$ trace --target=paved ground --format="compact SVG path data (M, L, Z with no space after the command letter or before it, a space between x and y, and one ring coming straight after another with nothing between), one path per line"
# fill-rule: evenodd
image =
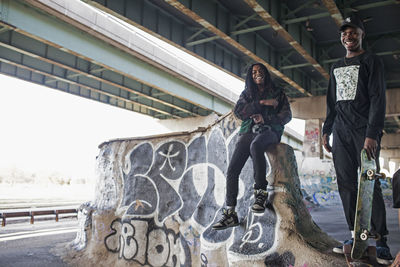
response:
M323 207L317 208L311 211L311 214L314 220L319 226L321 229L339 241L343 241L350 238L350 231L347 230L347 225L345 219L343 210L341 206L325 206ZM387 224L389 232L388 241L389 246L393 255L400 251L400 229L398 221L398 210L392 208L386 207L387 217ZM374 242L371 243L374 245Z
M16 224L9 224L5 227L0 227L0 267L66 267L67 265L58 257L51 252L54 247L60 244L69 242L74 239L76 234L73 231L77 228L77 223L76 219L68 219L55 223L54 221L38 222L31 226L28 222ZM326 232L333 237L340 241L348 238L350 234L346 227L344 215L341 206L325 206L311 211L314 221ZM398 223L397 210L387 208L388 227L390 232L389 243L393 255L400 250L400 231Z

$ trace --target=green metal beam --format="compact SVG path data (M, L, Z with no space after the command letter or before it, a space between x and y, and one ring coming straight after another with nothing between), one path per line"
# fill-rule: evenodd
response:
M354 12L354 10L358 10L356 11L370 9L378 7L390 5L395 4L399 4L399 1L395 0L389 0L387 1L376 1L373 3L360 5L353 7L345 8L345 11L348 12Z
M223 114L231 110L231 105L186 82L127 53L102 41L54 17L41 12L37 12L34 8L30 7L19 1L14 1L2 0L0 3L3 11L1 15L1 20L7 24L18 29L22 32L33 36L39 41L53 44L62 47L63 51L79 55L83 58L89 58L98 63L103 67L111 69L124 74L140 82L182 99L193 101L204 108L213 110L218 113Z
M325 17L329 17L330 15L330 13L328 12L322 12L324 13L319 13L314 15L306 16L293 19L284 20L282 23L283 25L287 25L292 24L309 20L321 18Z
M375 53L376 55L381 56L389 55L398 54L400 53L400 50L395 50L393 51L388 51ZM333 63L339 60L344 57L339 57L341 58L327 59L329 60L324 60L321 62L325 64L332 63Z
M234 36L247 33L253 32L269 28L271 28L271 25L266 24L268 25L263 25L250 28L248 28L231 32L230 36ZM222 38L219 36L213 36L211 37L210 37L198 40L191 42L186 43L186 46L189 47L200 44L213 41Z

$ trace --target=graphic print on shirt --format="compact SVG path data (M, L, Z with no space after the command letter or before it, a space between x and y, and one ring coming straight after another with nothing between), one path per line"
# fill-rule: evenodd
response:
M336 81L336 93L337 101L350 100L354 100L356 95L357 86L359 73L359 65L354 65L350 66L342 67L334 69L334 73Z

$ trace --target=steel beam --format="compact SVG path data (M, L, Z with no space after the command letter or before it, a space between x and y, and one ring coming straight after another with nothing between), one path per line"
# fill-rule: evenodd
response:
M241 52L248 56L255 61L263 63L273 75L280 78L303 94L310 96L311 94L295 82L285 75L279 71L263 59L258 56L250 51L245 47L233 39L225 33L188 8L177 0L163 0L167 3L182 13L195 21L200 25L207 29L211 32L218 36L229 44L237 49Z
M272 26L272 28L286 40L287 40L292 47L310 63L311 63L314 68L327 80L329 79L329 75L321 65L310 55L307 52L284 28L255 0L243 0L248 4L264 21Z
M116 99L116 100L132 104L155 112L160 113L167 116L167 118L182 118L179 116L177 116L163 110L155 108L151 106L132 101L114 94L106 92L102 90L70 80L57 76L53 74L40 71L34 68L29 67L23 64L21 64L11 61L0 56L0 62L4 62L17 68L26 70L41 76L51 78L69 85L73 85L80 89L81 88L85 89L91 92L100 94L101 95ZM46 87L61 89L56 86L50 86L44 82L45 83L41 83L37 81L33 80L25 79L31 82L38 83L38 84L48 86ZM152 115L145 112L140 112L148 115ZM79 92L78 95L83 96ZM89 97L92 99L99 100L94 98L93 98ZM68 89L67 92L71 93ZM108 100L108 104L112 104L109 102ZM21 77L16 76L20 79ZM6 74L10 75L7 72ZM102 102L104 101L99 101Z
M229 36L233 37L234 36L251 32L253 32L266 29L272 27L269 25L260 25L262 26L257 26L255 27L238 30L231 32ZM188 47L212 41L223 38L220 36L213 36L211 37L210 37L194 41L186 43L186 47L187 45Z
M221 114L225 113L231 109L231 105L197 88L185 77L181 77L167 69L154 66L159 64L151 61L128 48L124 47L107 37L82 24L78 23L69 17L50 8L39 1L27 0L23 3L28 3L54 16L49 16L42 12L38 12L25 4L22 4L18 1L7 1L7 16L3 16L2 19L8 25L12 25L15 30L40 42L48 44L84 59L88 58L93 61L98 63L99 66L106 68L126 76L154 88L180 98L193 104L201 106L207 109L215 109L216 112ZM188 99L196 100L196 104L192 101L188 101ZM157 79L153 79L156 75Z
M322 0L323 5L327 8L330 15L338 27L340 27L343 21L343 19L342 15L339 10L334 0Z

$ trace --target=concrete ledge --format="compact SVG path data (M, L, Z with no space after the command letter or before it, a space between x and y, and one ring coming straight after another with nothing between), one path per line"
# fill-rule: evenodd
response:
M268 176L270 186L270 200L274 206L262 214L253 214L250 209L253 199L252 186L253 182L251 161L247 162L240 177L238 204L238 214L242 222L238 227L221 231L212 230L211 225L220 218L220 209L224 206L225 186L225 177L229 160L236 142L239 122L233 115L229 114L207 128L187 133L179 133L172 135L110 141L102 144L100 153L97 160L98 175L95 202L82 206L80 213L80 230L65 259L73 264L81 266L282 266L346 266L344 258L331 253L331 248L339 243L323 233L313 221L302 200L295 156L292 147L280 143L267 151L269 161Z

